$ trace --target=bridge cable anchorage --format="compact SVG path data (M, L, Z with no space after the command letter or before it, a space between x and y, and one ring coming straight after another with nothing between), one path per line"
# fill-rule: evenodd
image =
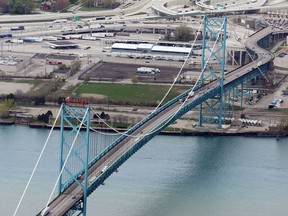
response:
M201 24L202 23L199 27L197 33L193 42L190 50L188 54L186 55L185 60L182 65L176 77L177 78L174 78L173 82L170 87L167 91L165 95L164 95L162 99L157 106L152 112L152 113L156 111L166 98L167 96L170 92L174 86L176 82L188 60L193 49L199 34L204 22L203 23L204 18L204 16L202 20Z
M240 43L246 51L249 57L252 61L254 63L255 63L256 67L257 67L261 74L265 79L268 83L270 83L269 81L264 74L260 67L261 65L259 67L257 62L256 64L250 53L248 51L245 45L242 41L239 41ZM238 38L239 38L235 30L232 26L235 25L234 23L233 25L230 26L232 27L230 27L232 31L233 32L235 37ZM233 21L231 21L228 19L231 23ZM267 52L270 52L266 50L264 50Z
M16 215L21 204L24 197L29 186L32 179L37 168L39 163L46 148L48 142L50 138L55 126L58 119L61 113L62 105L61 106L54 122L47 138L43 147L36 163L34 167L31 175L25 188L23 193L17 206L13 215L13 216L17 216Z
M58 176L54 186L47 202L45 207L46 209L51 201L53 195L57 186L61 176L64 170L66 164L69 158L75 144L81 129L86 116L87 116L88 109L86 109L86 111L83 117L83 119L80 124L75 137L71 146L68 153L66 158L64 162L61 170Z
M152 130L151 132L137 136L130 135L119 131L115 128L114 128L109 125L101 118L100 117L91 107L92 112L109 128L114 131L118 134L121 135L126 135L124 136L135 138L139 137L143 137L154 133L156 131ZM192 88L190 92L193 92L195 88L200 80L201 77L204 72L206 66L212 55L212 53L214 50L220 35L220 30L217 35L217 37L214 43L212 48L212 52L210 52L209 56L205 62L205 63L204 67L203 67L201 72ZM184 101L178 109L168 120L171 120L182 108L188 100L189 95L187 93L187 95ZM91 130L95 132L99 132L97 131L90 127ZM152 113L156 111L155 109ZM221 29L223 27L222 25ZM224 26L224 23L223 24ZM79 122L79 119L78 120Z

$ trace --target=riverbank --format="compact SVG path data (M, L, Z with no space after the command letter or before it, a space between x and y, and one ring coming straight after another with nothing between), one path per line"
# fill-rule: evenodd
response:
M249 127L241 128L243 127L231 129L227 128L223 129L202 127L196 127L191 129L183 128L178 128L171 131L171 128L161 131L160 135L183 136L210 136L208 137L215 136L233 136L256 137L273 137L277 138L282 137L288 137L288 132L283 132L272 130L266 129L262 129L255 127L251 126L249 129ZM127 129L119 128L112 129L108 128L98 127L92 127L91 130L94 131L98 131L110 133L114 133L118 132L122 133L127 131ZM47 129L51 129L53 125L47 124L18 124L20 125L25 125L31 128ZM1 120L0 125L13 125L18 123L11 121L5 121ZM60 126L56 125L53 129L60 130ZM64 130L70 130L70 127L64 127ZM85 130L85 128L82 129Z

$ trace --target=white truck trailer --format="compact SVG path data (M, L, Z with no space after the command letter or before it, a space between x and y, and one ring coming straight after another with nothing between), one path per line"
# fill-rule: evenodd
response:
M155 74L160 73L160 70L157 68L142 67L138 68L137 69L137 73L142 74Z

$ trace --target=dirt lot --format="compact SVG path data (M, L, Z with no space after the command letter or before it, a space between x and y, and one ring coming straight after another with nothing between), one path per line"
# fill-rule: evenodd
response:
M33 85L25 83L20 83L4 82L0 82L0 94L3 94L16 93L17 90L22 90L24 93L29 91Z
M178 73L180 69L180 68L171 67L167 66L157 66L157 67L161 72L155 75L149 74L145 74L141 75L136 73L137 68L139 67L143 67L143 65L132 64L130 65L126 64L112 63L98 63L98 64L94 66L91 70L86 73L85 76L89 76L91 80L108 81L117 81L130 80L132 76L136 75L141 82L162 82L166 83L168 82L172 83L174 79ZM189 70L185 69L182 71L185 72Z

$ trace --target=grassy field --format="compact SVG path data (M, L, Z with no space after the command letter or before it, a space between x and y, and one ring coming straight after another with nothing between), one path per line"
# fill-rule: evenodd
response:
M111 103L120 103L144 105L151 105L155 104L161 100L169 89L169 86L163 85L153 85L131 84L99 83L88 83L82 85L78 88L76 92L78 95L85 94L98 94L106 96ZM167 101L173 98L189 88L187 87L174 87L167 97L165 101Z

